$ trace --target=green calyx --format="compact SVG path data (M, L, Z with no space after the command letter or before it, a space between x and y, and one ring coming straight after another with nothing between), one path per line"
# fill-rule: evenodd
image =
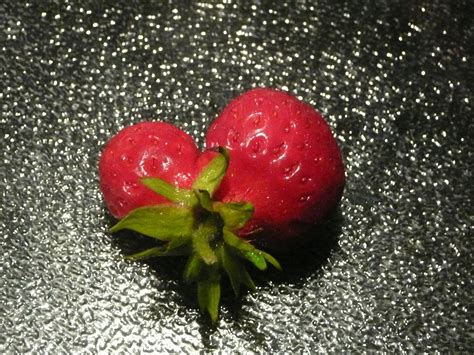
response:
M131 260L141 260L156 257L189 255L184 271L183 279L197 284L198 305L202 312L208 313L213 323L217 322L220 299L222 270L227 275L235 295L239 295L242 286L252 289L256 287L246 269L245 260L260 270L266 270L268 263L280 270L280 265L275 258L237 236L237 232L250 220L254 211L252 204L244 202L226 203L211 200L226 173L229 162L229 153L221 148L215 158L201 171L190 190L178 188L158 178L144 178L140 180L145 186L169 200L169 204L141 207L132 211L109 230L113 233L125 229L129 229L163 242L160 246L154 247L126 257Z

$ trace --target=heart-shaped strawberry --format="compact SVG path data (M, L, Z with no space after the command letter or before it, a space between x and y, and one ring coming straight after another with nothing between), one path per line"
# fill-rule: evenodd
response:
M248 240L285 241L298 237L307 226L317 223L340 201L344 184L344 171L339 150L328 126L320 115L309 106L288 94L270 89L254 89L232 101L210 127L206 140L207 151L200 153L191 137L172 125L160 122L140 123L122 130L107 143L99 163L100 185L107 205L112 214L120 220L110 231L131 229L160 241L160 245L131 256L134 260L166 255L190 255L183 275L185 280L197 282L199 307L216 321L220 296L220 269L226 272L237 296L242 285L253 289L254 285L241 260L245 259L264 271L269 263L280 269L279 263L270 255L252 245Z

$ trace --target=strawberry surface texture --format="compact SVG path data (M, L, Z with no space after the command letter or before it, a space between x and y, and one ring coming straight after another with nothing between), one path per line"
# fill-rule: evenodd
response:
M255 206L254 216L241 231L239 235L270 236L280 239L296 236L305 230L307 226L321 221L340 201L345 181L344 170L340 151L328 125L320 114L307 104L286 93L272 89L260 88L248 91L232 101L210 127L206 139L206 148L226 147L230 152L230 165L216 194L216 199L226 202L249 201ZM110 212L119 219L137 207L165 203L166 199L150 190L139 182L140 177L159 177L178 187L190 188L203 162L208 162L211 152L200 153L193 139L184 132L171 124L160 122L143 122L124 129L109 141L101 157L99 168L101 189Z
M121 218L134 209L144 206L158 204L167 202L166 198L152 191L140 183L139 179L143 177L158 177L174 185L184 188L190 188L196 176L196 162L200 153L193 139L183 131L169 123L159 122L142 122L123 129L108 142L101 156L99 166L100 186L108 208L114 217Z
M249 201L255 206L254 216L242 231L241 235L252 234L281 239L296 237L305 230L307 226L321 221L340 201L344 185L344 169L339 148L328 125L320 114L307 104L286 93L271 89L260 88L248 91L231 102L209 128L206 139L206 147L211 148L221 146L229 149L231 158L228 171L215 198L225 201Z
M142 122L123 129L106 144L99 163L100 186L108 209L119 221L110 232L130 229L157 240L158 245L130 256L134 260L173 255L189 255L184 272L185 280L196 283L199 307L215 322L218 314L221 271L227 274L236 296L242 287L255 288L242 260L261 270L267 270L267 263L280 270L279 262L269 254L257 248L253 242L270 250L280 249L305 235L308 228L322 221L340 201L344 187L345 175L340 151L328 125L320 114L307 104L288 94L274 89L259 88L248 91L231 101L209 128L206 138L206 150L201 153L191 137L175 126L162 122Z

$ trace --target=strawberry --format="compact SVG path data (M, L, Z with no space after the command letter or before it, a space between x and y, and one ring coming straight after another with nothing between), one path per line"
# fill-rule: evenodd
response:
M159 245L127 257L133 260L139 260L157 256L189 255L184 271L184 280L197 283L198 302L201 310L208 312L213 322L217 320L220 295L220 269L224 270L236 295L240 292L241 285L254 289L254 284L241 259L247 260L261 270L265 270L268 263L280 269L279 263L270 255L239 238L236 234L252 217L253 205L243 202L225 203L211 200L224 177L229 161L227 150L221 149L200 153L191 137L172 125L160 122L145 122L123 129L106 144L99 163L100 186L109 210L120 221L109 230L113 233L126 228L158 240Z
M175 186L183 188L190 188L196 176L195 163L200 153L193 139L183 131L171 124L160 122L144 122L126 128L121 131L109 141L102 154L99 165L100 186L104 196L107 206L114 217L121 219L131 211L139 207L163 203L167 201L164 197L155 193L140 182L138 178L154 176L159 177Z
M281 91L263 88L258 88L247 92L230 102L218 118L213 122L208 131L206 139L206 146L211 149L219 146L227 148L231 157L229 169L216 195L216 199L226 202L245 201L252 203L255 209L253 217L239 233L242 236L248 235L255 239L262 237L269 243L280 242L287 245L288 240L300 236L307 227L321 221L340 201L344 185L344 169L338 146L322 116L307 104Z
M145 122L123 129L105 145L99 164L100 186L109 210L120 221L111 228L111 232L129 229L158 240L157 246L128 257L133 260L172 255L188 255L188 261L184 269L184 279L196 283L199 307L210 315L213 322L217 320L220 295L220 269L225 272L236 295L242 286L254 289L254 284L242 261L246 260L262 271L270 264L280 269L278 261L267 253L255 247L250 241L280 242L294 239L310 225L320 222L340 200L344 183L344 171L339 150L328 126L320 115L309 106L286 93L269 89L253 89L232 101L210 127L206 140L207 151L200 153L191 137L172 125L160 122Z

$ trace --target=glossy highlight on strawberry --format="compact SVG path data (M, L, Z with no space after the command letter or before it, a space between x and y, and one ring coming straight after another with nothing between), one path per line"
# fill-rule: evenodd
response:
M318 223L339 203L343 191L345 176L340 151L329 127L321 115L310 106L287 93L271 89L259 88L247 92L232 100L210 127L206 139L206 146L211 149L220 146L227 147L231 158L229 168L216 197L226 202L244 200L253 203L255 210L253 218L239 234L244 235L259 231L252 239L264 234L267 239L288 239L299 235L310 225Z
M109 230L113 233L125 229L133 230L156 240L158 245L127 257L133 260L164 256L188 255L183 277L186 281L196 283L199 308L209 314L213 323L217 321L221 288L221 273L226 274L237 297L242 286L253 290L255 286L244 264L250 263L260 270L266 270L269 264L280 270L279 262L269 254L253 245L253 241L270 248L275 245L286 245L302 236L307 228L322 221L341 199L345 176L340 151L329 127L320 114L307 104L288 94L277 90L261 88L248 91L229 103L222 113L211 125L206 137L206 150L201 153L191 137L171 124L160 122L143 122L123 129L106 144L99 163L100 186L108 209L120 221Z
M178 187L185 188L190 188L197 174L195 163L200 153L193 139L180 129L168 123L160 122L142 122L123 129L108 142L103 151L99 164L100 186L108 208L114 217L121 218L134 209L143 206L165 203L167 199L155 193L140 183L139 179L143 177L158 177Z

